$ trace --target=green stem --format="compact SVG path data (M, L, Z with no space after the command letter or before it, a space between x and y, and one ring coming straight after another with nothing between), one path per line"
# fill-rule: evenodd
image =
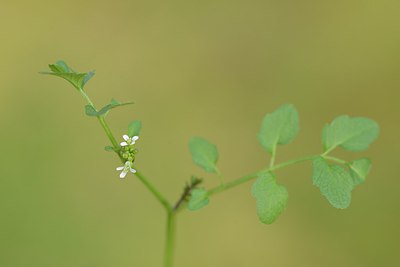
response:
M326 156L338 146L335 145L333 146L327 150L322 154L320 155L323 157L325 157Z
M333 161L341 164L345 164L347 163L346 161L335 157L329 156L323 156L324 159L325 157L325 159Z
M112 133L107 123L106 122L104 117L100 116L98 117L97 117L105 132L108 137L114 148L115 149L119 149L119 145Z
M217 167L215 167L216 169L216 173L220 180L221 184L221 186L224 186L225 185L225 181L224 178L221 173Z
M165 250L164 267L171 267L173 266L173 262L175 238L175 219L176 215L173 211L169 211L167 214L166 236Z
M172 267L173 265L174 244L175 230L175 214L172 206L166 199L150 182L143 174L137 171L135 174L139 179L145 186L162 205L166 209L167 213L166 234L165 256L164 263L164 267ZM108 137L120 159L124 163L125 161L122 157L119 152L120 147L114 136L111 131L103 116L97 116L98 119L103 129ZM79 90L81 94L85 99L88 103L91 106L97 111L94 104L84 90Z
M271 160L270 161L270 166L268 167L272 168L274 166L276 157L276 145L275 145L272 150Z
M169 213L172 209L172 207L170 204L161 194L149 181L144 175L139 172L136 172L136 175L139 179L146 187L156 198L165 208ZM119 145L111 131L103 116L99 116L97 117L102 127L120 158L123 163L125 163L125 161L117 151L119 150ZM89 105L91 105L97 112L97 110L94 105L94 104L84 90L80 90L81 95L85 98Z
M97 116L98 119L103 129L108 137L114 148L114 150L115 150L119 149L119 145L112 133L110 128L106 122L104 117L102 116ZM79 90L82 96L83 96L90 106L92 106L96 111L97 113L97 110L94 104L84 90Z
M314 159L320 155L312 155L314 156L309 156L296 159L284 162L271 167L266 168L260 171L244 176L233 181L227 183L223 186L218 186L208 191L210 196L211 195L222 192L226 190L237 186L241 184L249 181L257 177L259 173L263 172L274 171L291 165Z
M171 205L163 196L149 181L143 174L138 171L135 174L139 179L153 195L164 207L169 214L172 210L173 210Z

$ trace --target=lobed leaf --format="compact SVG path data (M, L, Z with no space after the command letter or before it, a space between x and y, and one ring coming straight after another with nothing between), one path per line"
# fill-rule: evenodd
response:
M371 168L371 161L367 158L362 158L354 161L350 163L349 167L350 171L350 174L353 179L353 181L354 185L358 185L364 182Z
M287 104L280 107L272 113L265 116L262 122L261 128L259 133L258 138L263 148L265 148L269 153L274 153L275 149L278 144L282 145L290 143L297 135L299 131L299 122L298 113L294 106L290 104Z
M142 126L142 125L141 121L137 120L133 120L128 126L128 136L132 137L135 136L139 136Z
M54 64L50 64L49 67L51 71L52 72L41 72L42 74L46 74L56 76L64 79L71 83L77 90L83 90L84 87L89 80L93 77L95 73L93 71L86 73L78 73L73 70L63 61L58 61Z
M325 151L330 151L339 146L347 150L354 151L361 151L366 150L371 143L378 137L379 133L379 128L378 124L374 121L368 118L358 117L352 118L346 115L343 115L336 118L332 123L325 126L323 132L323 143Z
M194 163L208 172L215 173L220 173L216 165L219 156L216 146L210 143L206 140L198 137L193 137L189 142L189 147L192 157Z
M207 205L209 202L208 196L208 192L204 189L202 189L196 188L198 189L193 189L191 192L191 197L188 203L188 209L192 211L195 211L200 209Z
M317 157L313 162L313 184L319 188L322 194L326 197L330 204L336 208L342 209L346 208L350 205L351 201L351 192L354 186L352 177L346 172L344 168L338 165L330 165L321 157Z
M285 187L276 183L275 176L271 173L264 173L259 176L255 182L252 187L252 194L256 200L256 204L257 214L261 222L266 224L270 224L274 222L284 210L287 204L288 198L288 193Z

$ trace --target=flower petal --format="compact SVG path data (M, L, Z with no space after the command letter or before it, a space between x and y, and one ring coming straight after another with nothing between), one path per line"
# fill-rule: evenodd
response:
M127 171L125 170L121 172L120 177L121 178L125 178L125 177L127 173Z
M130 137L127 135L123 135L123 139L126 141L130 140Z
M120 145L123 146L127 146L129 144L126 142L121 142Z
M136 173L136 170L132 168L130 168L130 170L132 173Z
M124 168L124 166L120 167L117 167L116 170L119 171L123 170Z
M132 141L135 141L139 139L139 136L133 136L132 139Z

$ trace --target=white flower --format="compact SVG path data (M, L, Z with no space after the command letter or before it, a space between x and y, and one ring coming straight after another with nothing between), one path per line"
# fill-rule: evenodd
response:
M126 141L120 143L121 146L126 146L135 144L135 142L140 138L137 136L130 137L127 135L123 135L123 139Z
M120 178L125 178L126 175L129 171L133 173L136 173L136 170L132 168L132 162L128 161L126 161L124 166L123 166L116 168L117 171L121 171L122 169L121 175L120 173Z

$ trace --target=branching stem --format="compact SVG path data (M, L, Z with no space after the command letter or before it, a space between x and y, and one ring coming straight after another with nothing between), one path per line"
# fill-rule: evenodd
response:
M164 207L167 212L166 234L164 263L164 267L172 267L173 265L174 244L175 236L175 222L177 211L179 211L179 207L190 192L190 189L177 204L173 207L167 200L145 176L140 172L136 172L136 176L158 201ZM304 157L288 161L275 165L276 150L274 149L269 167L253 173L244 176L230 182L225 182L219 171L218 170L218 175L221 180L221 184L218 186L208 190L210 196L222 192L240 185L256 178L260 172L264 172L273 171L292 165L306 161L312 160L317 157L321 156L329 160L343 164L347 163L345 161L334 157L328 156L329 151L328 151L321 155L316 155ZM124 163L124 160L118 152L119 150L119 145L111 131L103 116L98 116L97 118L119 157ZM89 105L93 107L97 111L93 103L85 91L80 90L81 94L85 98Z

